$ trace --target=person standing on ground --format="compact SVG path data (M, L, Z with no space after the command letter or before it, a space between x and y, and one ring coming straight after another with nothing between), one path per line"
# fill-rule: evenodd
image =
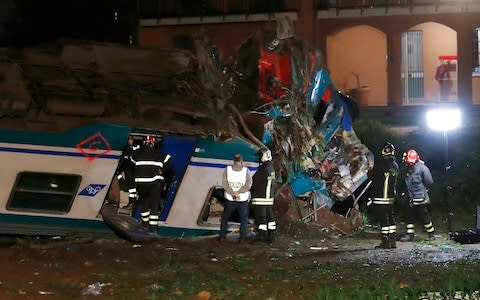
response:
M251 192L255 221L257 232L256 241L265 241L269 243L272 243L274 239L274 233L276 229L276 224L273 211L274 197L274 188L275 172L272 161L271 151L266 148L261 148L259 152L260 165L252 178L252 183Z
M415 232L415 226L414 221L418 216L423 222L425 231L427 232L430 240L435 240L434 227L429 209L430 201L428 191L428 187L433 184L433 179L430 170L420 158L420 157L414 149L406 151L403 155L403 161L407 168L405 181L407 189L407 196L409 200L409 205L407 215L407 235L401 238L401 241L405 242L414 240Z
M158 226L159 218L159 214L163 206L162 192L164 188L165 182L164 174L170 171L172 164L171 156L163 153L158 149L155 148L155 136L149 135L144 142L144 145L139 149L135 151L132 157L132 161L135 165L135 179L136 187L139 198L139 203L141 211L141 216L142 226L152 231L156 231Z
M381 152L382 160L374 168L374 184L373 188L374 196L370 201L369 204L373 204L375 213L380 220L381 228L381 244L375 247L378 248L389 249L396 248L396 228L397 230L394 214L394 199L396 195L396 187L399 168L395 158L395 148L392 143L386 142L382 148Z
M243 166L243 157L239 154L235 154L232 165L226 167L223 175L222 184L225 191L224 195L226 199L224 209L222 214L221 221L219 240L221 243L225 240L228 228L228 221L236 210L240 218L240 234L239 243L247 239L248 216L249 210L250 190L252 183L252 177L247 167Z

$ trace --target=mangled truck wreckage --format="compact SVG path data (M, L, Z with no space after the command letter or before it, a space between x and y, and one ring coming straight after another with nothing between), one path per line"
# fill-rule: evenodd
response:
M292 37L284 39L274 39L260 48L259 69L259 98L266 102L261 109L266 117L262 142L274 150L282 168L280 180L288 182L295 208L303 221L314 221L338 231L349 230L358 225L358 201L364 195L371 182L366 175L373 167L374 157L370 151L357 137L352 126L353 119L358 117L359 109L354 100L336 89L322 64L320 51L309 49ZM353 222L343 222L341 216L333 217L329 211L333 210L342 215L348 217L353 209L355 213ZM301 206L308 209L302 210Z
M192 37L194 49L186 50L175 49L167 50L143 49L91 43L75 44L58 44L50 49L2 49L0 67L5 75L0 83L0 119L3 127L32 129L49 131L63 129L92 121L123 122L138 127L159 128L163 130L188 133L213 134L216 140L227 141L236 137L245 138L258 147L266 146L272 150L277 174L277 189L275 207L276 213L309 222L315 222L341 232L352 230L362 222L356 202L363 197L370 183L366 173L373 168L374 156L357 137L351 124L360 112L356 102L336 89L325 68L321 53L290 34L261 32L252 37L241 46L235 58L222 59L221 51L205 37ZM342 227L341 222L350 224Z

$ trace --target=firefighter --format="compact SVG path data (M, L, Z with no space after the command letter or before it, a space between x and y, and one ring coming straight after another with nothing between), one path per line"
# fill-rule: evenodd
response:
M258 152L260 164L252 179L251 195L252 197L252 205L254 211L255 223L257 231L256 241L265 241L269 243L272 243L274 239L274 233L276 229L276 224L273 211L274 197L274 189L275 171L272 162L272 157L271 152L268 148L263 148Z
M414 220L419 216L422 220L424 225L424 229L428 234L430 240L435 240L434 227L429 209L430 201L428 191L428 187L433 184L433 179L430 170L420 158L420 157L414 149L406 151L403 155L403 161L407 168L405 181L407 190L407 196L409 200L409 205L407 215L407 235L399 239L404 242L414 240L415 230Z
M381 153L382 160L380 162L373 170L375 178L374 185L374 197L370 199L368 204L374 204L374 210L380 221L381 227L381 244L375 247L378 248L389 249L396 248L396 226L394 214L394 198L396 194L396 186L399 168L395 158L395 146L387 141L382 148Z
M128 203L125 207L132 208L136 202L137 198L134 173L135 165L131 160L133 153L140 148L140 145L135 145L134 143L135 141L133 136L130 136L128 140L128 145L119 164L117 172L117 178L123 188L121 189L128 191Z
M223 242L225 239L228 227L228 221L236 210L238 212L240 219L240 233L239 242L245 241L247 237L248 216L250 195L250 190L252 183L252 177L247 167L243 166L243 157L239 154L235 154L232 166L227 166L224 172L222 181L225 191L224 195L226 199L224 208L221 219L219 241Z
M170 172L172 163L171 156L163 153L158 149L155 148L155 136L149 135L144 142L144 145L134 152L132 159L135 165L135 180L139 201L140 211L142 226L152 231L156 231L159 220L159 213L163 207L162 193L165 184L164 173Z

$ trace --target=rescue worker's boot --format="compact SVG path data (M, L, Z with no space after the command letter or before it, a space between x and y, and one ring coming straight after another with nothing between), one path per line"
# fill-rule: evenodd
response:
M412 242L414 239L414 234L408 234L400 238L400 241L403 242Z
M397 236L396 238L396 233L390 233L388 236L390 247L390 249L395 249L396 247L396 242Z
M382 234L381 241L380 245L378 245L374 248L377 249L390 249L390 243L389 238L387 234Z
M150 232L155 233L157 232L159 220L159 216L156 214L151 214L149 217L149 224L148 228Z
M267 231L263 230L260 230L260 228L257 232L255 237L253 241L256 242L265 242L267 239Z
M128 203L126 206L123 207L132 210L135 205L136 199L137 201L136 189L134 188L128 190L129 194Z
M149 229L149 223L150 215L150 211L143 211L145 212L141 212L141 224L145 229Z
M267 232L267 236L266 240L269 244L273 243L273 242L275 238L275 230L268 230Z
M157 231L158 225L155 225L149 224L148 228L149 232L156 233Z
M434 232L432 232L428 234L428 239L429 241L433 241L437 239L436 238Z
M275 221L271 221L267 223L267 237L266 242L270 244L273 243L275 236L276 227L276 223Z

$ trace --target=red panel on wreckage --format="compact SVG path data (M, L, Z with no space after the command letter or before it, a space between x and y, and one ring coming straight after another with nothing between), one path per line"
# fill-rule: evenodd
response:
M259 97L265 102L270 102L283 96L286 92L285 88L289 88L292 82L291 73L291 60L289 54L282 54L274 52L261 48L260 51L260 56L258 65L259 69Z

